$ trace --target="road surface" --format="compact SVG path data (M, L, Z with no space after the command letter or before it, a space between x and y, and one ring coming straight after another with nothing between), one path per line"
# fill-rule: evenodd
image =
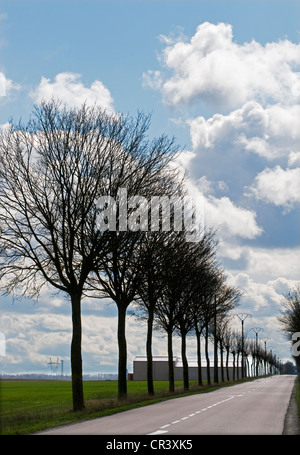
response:
M288 375L265 378L228 387L224 387L209 393L199 394L169 400L159 403L119 413L114 415L65 426L39 433L47 435L135 435L234 435L279 435L283 432L285 416L296 376Z

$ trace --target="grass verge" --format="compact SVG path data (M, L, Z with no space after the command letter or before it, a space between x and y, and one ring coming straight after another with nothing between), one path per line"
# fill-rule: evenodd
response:
M58 426L109 415L138 407L156 403L160 401L195 393L206 393L221 387L237 384L238 381L199 387L195 381L190 381L190 388L188 392L184 391L181 381L176 382L174 393L168 392L168 381L159 381L155 383L155 397L149 397L147 393L147 381L136 381L128 382L128 400L120 403L117 399L117 381L84 381L85 410L80 412L72 412L72 398L71 383L66 381L0 381L0 402L1 406L0 435L17 435L30 434ZM249 381L256 378L248 378Z

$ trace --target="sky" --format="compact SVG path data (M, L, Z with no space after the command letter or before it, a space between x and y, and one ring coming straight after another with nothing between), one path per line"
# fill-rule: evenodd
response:
M249 313L245 323L246 338L255 338L254 328L259 328L259 339L267 339L267 347L283 361L292 360L289 342L285 338L276 319L282 309L283 296L300 281L299 209L300 197L300 43L300 1L290 0L196 0L0 0L0 128L10 120L28 119L35 103L57 95L67 106L96 103L111 112L135 115L139 109L153 115L149 135L156 137L162 134L174 137L183 150L178 164L188 172L188 183L192 196L204 200L204 221L206 226L217 229L218 250L217 255L230 283L244 292L237 313ZM47 373L49 359L63 359L65 373L70 373L71 308L67 297L45 287L37 301L0 296L0 368L2 373L38 372ZM108 373L117 371L117 313L115 304L108 300L84 299L82 307L83 339L83 368L85 373ZM136 355L145 355L146 326L129 315L127 319L128 370L132 372L132 361ZM163 333L155 333L153 345L153 355L167 355L167 341ZM191 337L188 341L188 357L196 357L196 341ZM174 355L180 356L180 339L174 338ZM240 330L240 320L234 317L233 327Z

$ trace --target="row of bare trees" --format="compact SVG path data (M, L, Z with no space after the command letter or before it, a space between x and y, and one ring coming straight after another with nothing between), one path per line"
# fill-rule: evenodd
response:
M146 232L141 230L133 203L130 207L120 192L126 190L126 196L149 198L151 194L168 195L177 191L180 183L170 163L178 149L173 140L164 136L150 141L147 137L150 119L140 112L135 119L119 115L109 115L98 107L90 108L84 105L79 109L68 109L55 101L37 106L29 122L15 125L11 122L9 128L1 130L0 143L0 275L2 289L9 293L17 293L34 297L38 296L42 287L48 284L70 296L72 316L71 364L72 376L73 410L84 409L81 345L82 334L81 319L82 298L89 292L98 297L110 297L116 303L118 310L119 374L119 397L126 396L126 354L125 321L126 309L135 297L137 285L142 275L140 264L141 250ZM120 203L115 218L106 216L107 203L103 202L102 197L113 198ZM131 230L125 225L131 220ZM116 226L110 226L116 220Z
M67 109L55 101L37 106L28 124L11 124L0 133L0 273L1 287L5 292L37 297L43 286L50 285L70 297L72 320L71 363L72 377L73 410L84 409L81 341L82 337L81 306L85 295L100 299L110 297L118 308L118 329L117 338L119 351L118 380L118 395L121 400L127 397L127 352L125 326L127 310L130 304L147 318L147 353L149 362L148 377L149 393L154 393L151 375L151 350L153 323L167 333L170 370L170 390L174 389L172 335L179 332L182 340L182 355L184 366L184 384L188 389L188 372L186 356L186 337L194 330L198 344L198 358L200 359L200 337L204 335L207 343L212 332L217 340L218 320L223 319L237 304L239 291L227 285L224 273L216 262L216 243L212 231L199 230L196 241L187 241L186 228L179 229L174 206L169 215L169 229L165 224L165 213L158 207L158 221L142 204L153 202L153 197L177 197L177 202L185 194L182 177L173 164L179 150L173 139L163 136L150 141L147 136L150 123L149 117L141 113L134 119L120 115L110 115L96 107L92 108Z
M206 355L209 362L208 345L212 324L217 331L217 319L223 318L237 305L240 294L238 290L226 283L226 277L216 261L216 244L212 231L206 231L198 242L186 242L184 235L173 233L166 236L161 234L148 237L149 247L145 250L147 263L146 267L147 273L140 285L136 301L135 314L147 321L147 341L146 345L148 390L149 394L153 394L152 337L153 328L161 330L166 333L167 337L169 370L169 390L174 392L174 373L172 340L174 334L179 335L181 340L181 353L183 365L183 374L184 388L189 389L188 362L186 352L186 340L189 335L195 334L197 339L197 353L199 368L199 384L201 380L201 336L205 335L206 345Z
M218 343L221 360L220 364L221 368L221 377L222 381L229 380L229 357L232 356L233 364L232 380L239 379L245 377L249 377L272 374L279 369L279 363L272 351L266 349L266 344L263 345L255 340L244 337L240 332L230 328L229 324L230 320L226 320L219 323L216 343ZM226 360L224 365L224 356Z

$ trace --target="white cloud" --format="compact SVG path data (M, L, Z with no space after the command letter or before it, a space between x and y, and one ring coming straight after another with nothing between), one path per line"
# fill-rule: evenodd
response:
M211 184L206 177L199 180L200 186L199 188L191 179L187 181L187 186L189 193L195 202L196 203L203 204L199 211L203 210L203 218L205 226L208 227L218 229L218 235L223 239L232 239L237 237L245 239L253 239L262 234L262 228L258 226L256 219L256 215L254 211L237 206L227 197L218 198L211 195L206 195L200 190L205 183L210 190Z
M300 168L288 169L284 170L278 165L273 169L267 168L256 176L254 183L250 188L249 195L253 195L258 199L265 201L265 202L274 204L277 206L281 206L288 210L294 207L294 205L300 203Z
M5 96L6 92L6 80L5 76L1 71L0 74L0 96Z
M58 98L65 104L70 107L74 106L78 107L85 103L92 105L96 104L113 113L113 100L109 91L102 82L97 80L92 83L90 87L84 86L80 79L81 75L77 74L65 72L56 75L52 83L49 78L42 77L40 83L36 89L30 93L35 102L39 102L42 100L48 101L54 98Z
M201 116L189 121L191 134L191 138L194 150L200 152L204 151L211 152L213 149L223 151L229 149L231 153L239 154L247 152L251 152L256 154L267 160L273 160L282 157L293 157L300 151L300 131L299 127L300 109L300 105L284 106L276 105L265 108L260 104L254 101L249 101L240 108L233 111L227 115L217 114L207 120Z
M262 228L257 225L255 212L235 205L228 197L217 198L212 196L210 196L205 199L205 218L208 222L208 224L214 227L218 227L222 238L234 237L238 237L246 239L254 239L262 233Z
M293 286L299 280L300 256L300 248L276 248L270 249L262 247L253 247L241 245L237 248L235 244L229 240L221 243L219 250L219 254L221 258L229 258L237 262L233 262L229 270L232 274L236 275L241 272L240 261L242 261L242 270L254 280L261 283L269 281L275 281L279 279L285 279L291 282Z
M148 87L154 90L156 90L160 89L163 81L162 82L162 77L160 71L153 71L149 70L147 73L143 73L143 78L142 83L144 87Z
M48 365L49 357L56 360L57 357L64 360L65 373L70 373L70 350L72 326L71 321L71 314L40 313L38 308L35 313L29 314L11 311L2 313L0 323L0 331L4 334L6 342L6 356L1 358L1 371L35 371L50 373ZM94 313L90 315L82 315L82 349L84 368L85 372L116 372L118 362L117 317L105 318ZM128 365L131 370L134 356L138 354L144 354L146 338L146 325L137 321L133 318L127 318L127 327L126 331L127 337ZM99 306L103 304L98 301Z
M17 91L20 90L21 86L18 84L7 78L3 72L0 72L0 97L5 97L10 95L13 91Z
M162 57L164 67L171 72L169 76L157 71L151 71L145 77L145 81L156 88L160 88L166 103L173 106L190 103L198 99L214 106L236 107L253 98L263 103L268 100L285 103L296 102L300 96L300 75L296 72L300 62L300 46L287 40L269 43L264 46L254 40L249 43L237 44L233 39L232 26L224 23L214 24L206 22L198 26L194 35L189 41L182 39L174 41L166 40L166 45Z
M299 166L300 168L300 152L292 152L289 154L288 161L288 166L290 167Z
M244 290L243 299L248 303L246 304L255 311L263 307L268 307L271 305L275 305L280 308L282 300L282 293L276 291L272 281L268 281L264 283L260 283L254 280L246 273L243 272L236 275L235 280L235 285L239 288Z

